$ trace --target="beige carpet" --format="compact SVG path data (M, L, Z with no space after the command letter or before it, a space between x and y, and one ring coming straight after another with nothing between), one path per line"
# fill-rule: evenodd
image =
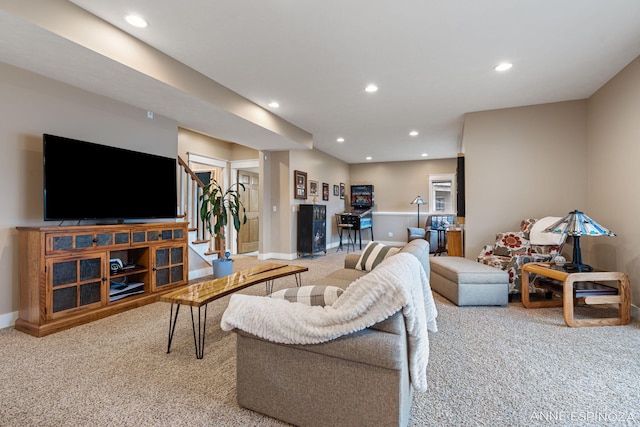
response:
M166 353L170 304L156 303L42 338L35 338L10 328L0 330L0 426L263 426L284 425L278 421L238 407L235 401L235 334L220 331L219 321L228 301L227 297L210 304L204 359L196 361L189 310L182 308L170 355ZM640 325L638 320L627 326L571 329L564 325L560 309L525 310L519 302L503 307L456 307L436 294L439 332L430 334L431 348L428 377L429 391L415 396L410 426L495 426L640 425ZM291 261L309 266L310 271L303 274L303 282L309 283L314 277L322 277L342 264L344 254L333 249L328 255ZM254 257L236 257L235 268L244 268L261 262ZM290 277L275 281L274 290L294 286L294 279ZM601 315L603 309L579 308L578 314ZM257 285L241 292L263 295L265 285Z

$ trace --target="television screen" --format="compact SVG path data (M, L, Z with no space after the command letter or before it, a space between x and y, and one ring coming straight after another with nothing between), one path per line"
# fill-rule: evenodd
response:
M113 220L167 218L176 218L177 202L176 159L102 145L48 134L43 134L44 188L44 220L57 220L108 219Z

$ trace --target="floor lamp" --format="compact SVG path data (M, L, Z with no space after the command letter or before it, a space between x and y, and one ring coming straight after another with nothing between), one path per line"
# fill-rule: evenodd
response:
M566 234L573 237L573 259L571 264L565 265L566 269L579 272L586 271L591 271L594 269L589 265L583 264L581 255L580 238L582 235L597 236L615 236L615 234L593 220L581 211L575 210L570 213L552 225L545 230L547 232Z
M417 196L411 203L411 204L415 204L417 205L418 217L418 224L417 226L419 229L420 225L420 205L423 205L427 203L422 198L421 196Z

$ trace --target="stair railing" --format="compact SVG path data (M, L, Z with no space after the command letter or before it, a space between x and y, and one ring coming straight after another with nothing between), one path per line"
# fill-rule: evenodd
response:
M179 172L178 187L178 216L189 223L189 231L196 231L196 240L191 244L207 244L208 248L205 253L208 255L216 254L218 258L222 258L224 249L220 238L213 236L209 233L199 215L201 203L200 197L203 192L204 184L179 155L178 157Z

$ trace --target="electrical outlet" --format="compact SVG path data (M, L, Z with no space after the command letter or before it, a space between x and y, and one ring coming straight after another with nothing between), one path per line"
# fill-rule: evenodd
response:
M388 237L393 237L393 232L389 232L388 235Z

